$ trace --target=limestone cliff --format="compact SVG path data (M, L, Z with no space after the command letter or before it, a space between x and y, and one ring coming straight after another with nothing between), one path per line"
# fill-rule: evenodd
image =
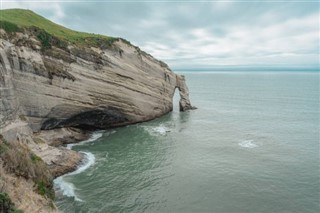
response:
M186 85L183 77L173 73L165 63L159 61L122 39L115 40L109 48L81 47L70 44L63 48L54 45L45 51L41 50L41 44L31 32L20 32L8 34L1 29L0 50L0 82L1 90L0 127L3 127L18 116L22 116L27 119L34 132L42 130L65 127L72 127L100 129L145 121L158 117L172 110L172 100L176 87L180 90L181 99L180 104L181 112L191 108Z

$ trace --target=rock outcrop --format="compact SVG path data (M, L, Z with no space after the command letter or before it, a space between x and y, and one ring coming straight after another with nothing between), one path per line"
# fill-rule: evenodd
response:
M172 100L176 87L180 90L181 99L180 104L181 112L192 108L189 100L187 87L183 76L175 75L164 62L159 61L136 47L121 39L116 40L109 49L78 47L74 45L70 45L65 48L53 47L45 51L39 49L40 42L30 33L16 33L9 36L3 29L0 37L9 39L0 39L0 60L1 112L0 127L6 125L7 121L14 120L17 115L26 119L34 132L63 127L76 127L86 129L101 129L150 120L160 116L172 110Z
M189 90L187 86L185 81L185 77L182 75L176 75L177 88L179 89L180 99L179 103L179 107L180 111L185 111L190 110L197 109L196 107L192 106L189 97Z

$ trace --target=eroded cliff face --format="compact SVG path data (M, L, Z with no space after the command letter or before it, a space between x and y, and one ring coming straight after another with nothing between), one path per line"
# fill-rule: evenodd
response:
M19 107L17 96L15 95L15 91L13 81L13 73L12 73L10 64L7 57L6 58L6 53L2 47L1 49L1 43L0 45L0 58L1 62L0 69L0 130L2 126L2 128L11 121L15 119L18 113Z
M6 32L0 28L0 138L2 145L9 143L17 143L27 147L30 153L25 156L30 161L29 156L37 156L43 161L53 178L70 171L74 170L82 158L81 154L60 146L64 143L69 143L87 139L90 132L86 130L102 129L150 120L170 112L173 106L172 102L175 89L180 90L180 111L193 109L190 102L188 89L184 77L173 73L166 64L158 60L122 39L116 39L109 43L103 43L98 47L90 47L68 43L51 36L46 38L50 45L43 43L39 38L39 30L42 35L49 35L36 27L30 27L21 32ZM13 171L6 169L6 161L2 159L4 154L0 152L0 182L2 189L9 194L11 198L18 207L28 212L57 212L56 206L52 205L51 200L36 193L35 184L31 179L21 177ZM25 196L25 190L33 190L32 196ZM16 188L16 181L25 183ZM19 161L15 162L19 165Z
M24 33L16 33L10 36L2 30L0 42L0 82L1 90L0 127L19 116L26 119L34 132L63 127L77 127L87 129L101 129L145 121L158 117L172 110L172 100L176 87L180 90L181 97L180 106L181 111L192 108L189 99L184 77L174 74L165 63L161 62L127 42L121 39L116 40L113 44L106 48L92 48L69 45L64 46L58 45L45 50L41 47L41 43L32 34Z

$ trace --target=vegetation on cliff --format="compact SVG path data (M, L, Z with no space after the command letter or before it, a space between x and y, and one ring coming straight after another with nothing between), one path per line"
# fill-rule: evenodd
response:
M0 134L0 161L2 161L5 170L9 173L14 174L19 177L23 177L28 180L31 179L35 183L34 190L41 195L46 196L47 198L54 199L53 178L45 163L43 162L41 158L34 154L26 145L19 142L13 142L7 143Z
M22 31L37 28L41 30L37 35L38 39L41 41L43 46L47 48L51 46L51 44L53 37L65 42L71 42L69 43L85 46L93 46L97 47L104 46L109 47L117 38L95 34L75 31L54 23L47 19L37 14L30 10L20 9L8 9L4 10L0 10L0 28L4 29L7 32L24 32Z
M0 213L21 213L24 211L16 209L14 204L9 197L7 193L2 192L0 188Z

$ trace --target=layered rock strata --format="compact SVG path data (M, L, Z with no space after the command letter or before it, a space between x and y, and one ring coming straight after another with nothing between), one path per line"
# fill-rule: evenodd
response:
M65 127L75 127L85 129L102 129L150 120L160 116L172 110L172 100L176 87L180 90L181 99L180 104L181 111L192 108L189 99L184 77L173 73L166 64L156 59L127 42L121 39L116 40L109 49L78 47L70 44L64 48L53 46L45 51L41 50L39 41L31 34L15 33L14 37L8 35L2 30L1 37L8 39L0 39L0 81L1 91L0 126L4 126L18 115L26 119L34 132Z
M37 35L40 29L33 28L25 28L23 32L7 32L0 28L0 134L3 143L16 141L29 147L30 151L41 159L47 166L52 176L56 177L72 170L81 162L82 156L76 152L65 148L59 145L87 139L92 130L103 129L146 121L159 117L171 111L173 107L172 99L176 89L180 91L180 112L195 108L190 103L188 90L184 76L173 73L165 63L156 59L122 39L115 39L110 43L94 47L72 44L50 36L50 46L44 46ZM0 158L1 183L9 183L3 188L7 191L18 207L30 212L57 212L55 206L48 208L49 200L43 199L36 194L29 199L15 195L24 190L35 190L31 180L23 179L24 186L13 188L17 181L20 182L21 177L6 171L1 167L3 163ZM31 201L40 208L36 210L29 205ZM8 180L13 180L11 185Z

